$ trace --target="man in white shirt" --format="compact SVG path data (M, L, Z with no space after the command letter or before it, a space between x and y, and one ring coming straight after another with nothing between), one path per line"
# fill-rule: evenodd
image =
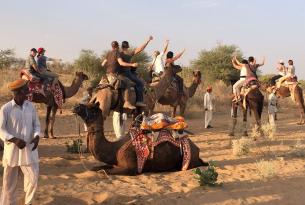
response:
M273 86L270 91L271 91L271 92L268 97L268 112L269 122L273 129L274 132L276 128L275 123L275 116L278 110L277 107L277 101L276 92L276 88L277 87Z
M17 188L18 177L20 173L19 169L21 170L24 176L25 205L31 205L35 193L37 189L39 168L38 161L39 163L37 147L39 142L40 128L40 124L36 110L32 103L26 100L28 92L27 81L20 79L9 84L8 87L13 93L13 100L12 100L1 107L0 114L0 136L4 143L4 149L2 162L3 168L4 166L2 192L0 202L1 205L15 205L18 203L16 194Z
M159 76L164 72L164 61L163 59L164 55L167 51L169 43L169 40L166 40L165 46L162 52L160 54L160 51L155 51L153 55L154 58L150 67L150 71L151 70L156 74Z
M210 125L212 118L213 106L214 108L213 103L212 88L213 87L209 86L207 87L207 91L204 96L204 102L205 118L205 128L210 129L208 128L212 128L212 126Z

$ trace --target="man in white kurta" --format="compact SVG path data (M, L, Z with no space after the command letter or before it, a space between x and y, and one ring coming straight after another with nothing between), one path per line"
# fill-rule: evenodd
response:
M26 87L26 82L20 79L11 83L7 86L13 91L14 99L2 106L0 112L0 136L4 143L4 148L2 164L4 168L2 192L1 194L0 205L16 205L18 199L16 195L18 178L21 169L24 177L25 205L31 204L37 188L39 168L38 163L39 161L37 148L39 140L40 129L40 125L36 110L32 103L26 100L26 95L28 91Z
M271 92L268 97L268 112L269 122L273 129L274 132L276 129L275 120L275 116L278 110L277 107L277 103L276 88L274 85L271 89Z
M204 96L204 102L205 118L205 128L210 129L208 128L212 128L211 123L213 111L213 103L212 88L213 87L209 86L207 87L207 91Z

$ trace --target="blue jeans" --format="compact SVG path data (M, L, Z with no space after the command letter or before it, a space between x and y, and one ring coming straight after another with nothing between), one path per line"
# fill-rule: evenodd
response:
M143 98L144 86L141 80L137 77L137 73L136 72L132 72L129 70L127 70L123 73L121 74L128 78L137 85L135 85L136 98L136 102L143 102Z

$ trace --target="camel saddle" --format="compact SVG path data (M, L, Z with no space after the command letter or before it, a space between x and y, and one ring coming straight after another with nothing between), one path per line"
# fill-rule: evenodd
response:
M148 117L144 117L144 118L140 126L140 129L144 130L157 131L161 129L178 130L182 130L186 128L187 128L187 124L182 116L178 116L174 118L168 116L162 113L157 113L153 115Z
M252 90L256 89L260 87L259 80L258 82L257 78L254 77L250 77L246 79L246 81L242 87L241 90L240 94L242 98L242 101L244 109L246 109L246 101L248 93Z
M110 74L106 74L106 76L102 76L102 77L97 87L98 91L99 90L110 87L112 89L116 90L121 89L119 88L125 89L129 87L134 87L135 85L135 83L131 81L131 80L126 77L122 75L120 75L109 73Z
M191 158L191 154L190 141L187 135L183 135L183 134L178 137L173 137L173 134L178 134L171 131L167 129L162 129L157 132L153 133L147 133L137 127L132 127L129 131L131 138L131 140L126 143L127 144L120 149L123 149L131 143L134 147L136 152L137 158L138 173L142 173L145 163L149 158L153 159L154 155L154 151L155 147L164 142L168 142L180 149L180 152L182 156L182 165L181 170L187 170L190 163Z
M20 76L21 78L29 81L28 84L29 91L30 93L28 96L28 100L31 101L33 100L33 94L37 93L45 96L45 93L46 91L50 93L54 96L54 100L58 107L61 108L62 108L64 101L64 94L63 90L62 85L58 84L55 84L55 88L53 89L51 85L53 83L50 81L44 85L41 79L32 73L27 69L23 69L22 71L21 69Z

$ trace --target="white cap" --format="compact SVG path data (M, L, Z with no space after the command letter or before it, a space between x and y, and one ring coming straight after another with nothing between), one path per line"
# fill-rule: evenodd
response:
M279 61L280 64L284 63L284 61L285 60L281 59Z

